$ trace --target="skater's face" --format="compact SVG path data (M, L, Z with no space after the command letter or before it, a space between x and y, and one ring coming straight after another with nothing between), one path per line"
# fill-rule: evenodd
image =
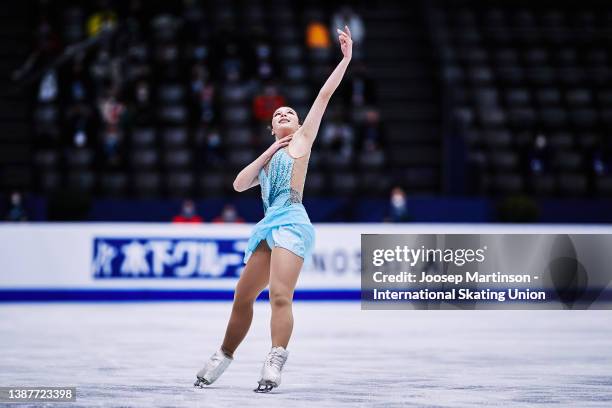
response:
M296 111L289 107L279 107L274 113L272 117L272 133L277 139L295 133L300 126L298 117Z

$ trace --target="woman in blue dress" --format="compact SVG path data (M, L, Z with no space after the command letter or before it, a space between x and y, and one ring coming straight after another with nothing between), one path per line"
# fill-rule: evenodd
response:
M222 345L197 375L196 386L212 384L225 370L233 359L233 354L248 332L253 316L253 304L260 293L269 285L270 302L272 310L271 323L271 333L272 347L263 365L257 392L267 392L280 385L281 371L288 355L287 348L293 327L292 302L294 290L304 261L310 256L314 243L314 230L302 202L302 195L311 149L317 135L321 120L330 99L343 77L352 56L352 43L350 29L345 25L345 31L337 30L343 58L322 87L305 119L301 125L295 111L289 107L280 107L273 113L271 131L276 140L265 152L240 172L233 183L234 189L241 192L260 184L265 214L264 218L256 225L248 242L244 260L246 264L236 287L231 315Z

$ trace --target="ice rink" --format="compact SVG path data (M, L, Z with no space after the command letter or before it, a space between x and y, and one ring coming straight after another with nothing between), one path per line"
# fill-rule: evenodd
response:
M47 405L76 407L115 406L163 407L180 406L203 407L414 407L537 406L612 407L612 315L607 311L362 311L358 302L298 303L294 305L295 326L281 387L269 394L253 393L262 362L270 346L268 325L269 305L258 301L251 330L228 370L214 385L205 389L193 389L195 374L220 344L231 305L227 302L157 303L70 303L0 304L0 386L77 386L77 403Z

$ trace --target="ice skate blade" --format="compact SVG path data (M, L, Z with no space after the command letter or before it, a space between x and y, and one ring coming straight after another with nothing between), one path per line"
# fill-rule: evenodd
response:
M212 383L201 377L197 377L197 378L194 384L194 387L203 388L204 388L204 385L209 385Z
M259 393L267 393L277 386L275 383L271 382L267 382L263 383L259 383L257 388L253 390L254 392Z

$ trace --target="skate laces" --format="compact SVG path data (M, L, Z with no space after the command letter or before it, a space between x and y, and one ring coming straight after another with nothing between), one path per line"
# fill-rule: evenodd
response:
M274 349L268 354L266 361L266 364L276 367L280 371L284 365L285 359L281 353Z

